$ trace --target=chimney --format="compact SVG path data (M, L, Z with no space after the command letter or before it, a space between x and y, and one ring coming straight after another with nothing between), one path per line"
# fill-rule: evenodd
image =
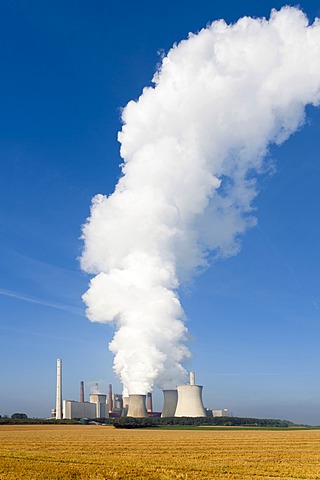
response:
M84 383L82 380L80 383L80 402L83 403L84 403Z
M161 417L174 417L176 409L178 398L178 393L176 389L169 389L167 390L163 390L164 400L164 404L162 412Z
M62 419L62 361L61 359L57 359L57 366L56 395L56 419Z
M113 405L112 392L112 384L109 384L108 393L108 397L107 401L108 405L108 409L109 413L112 413L113 409Z
M147 412L149 413L153 412L152 399L152 394L150 391L147 395Z
M146 395L142 395L134 394L133 395L129 395L129 403L127 416L137 418L148 417L145 403L146 399Z
M192 372L191 370L190 375L190 385L195 385L195 372Z

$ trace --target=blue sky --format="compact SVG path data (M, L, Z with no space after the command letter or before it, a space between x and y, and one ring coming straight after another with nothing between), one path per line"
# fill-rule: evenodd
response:
M63 359L63 398L78 399L80 379L86 381L86 394L97 380L103 389L112 382L116 391L121 392L121 385L112 372L113 356L106 347L114 332L109 326L90 323L85 316L81 296L86 290L90 278L79 267L81 225L89 214L91 198L98 193L111 194L120 175L117 133L121 127L121 108L140 95L144 86L149 85L160 58L159 53L218 18L234 23L241 15L269 16L271 8L280 8L286 2L226 1L163 1L160 7L151 1L123 2L96 1L38 2L1 1L0 11L1 61L0 91L2 108L0 147L1 169L0 184L1 275L0 282L0 358L1 366L0 415L21 411L31 416L48 416L55 402L55 364L58 357ZM320 330L319 265L319 181L320 111L308 106L307 125L280 147L272 147L269 154L275 162L276 173L260 178L260 193L254 202L259 225L244 234L241 251L237 256L218 262L187 286L181 288L180 297L188 319L193 357L186 366L196 371L197 381L204 386L204 404L210 408L230 408L235 415L282 418L302 423L320 424L319 339ZM300 5L312 21L320 12L319 2L303 0ZM161 409L161 392L155 392L155 407Z

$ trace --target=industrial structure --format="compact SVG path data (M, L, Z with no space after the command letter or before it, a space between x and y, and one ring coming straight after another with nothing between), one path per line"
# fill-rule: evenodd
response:
M130 395L129 396L129 402L127 416L138 418L148 417L148 415L146 407L146 395L132 394Z
M202 391L203 387L195 384L195 376L194 372L190 372L190 385L180 385L177 387L178 395L178 400L176 409L174 417L207 417L206 412L203 405L202 396Z
M164 400L163 408L162 412L161 417L174 417L177 405L178 397L178 393L176 389L169 389L167 390L163 390Z
M153 412L152 395L151 391L146 395L131 394L127 397L121 395L112 393L112 385L108 384L108 393L100 393L98 384L96 383L94 389L89 395L89 401L85 401L84 386L84 381L80 381L80 396L79 401L71 400L64 400L62 403L62 360L57 358L56 406L52 411L52 415L57 419L79 419L83 418L94 419L101 419L109 417L113 417L128 416L138 418L144 418L150 416L160 416L160 412ZM176 389L167 389L163 390L163 406L161 417L196 417L217 416L232 416L231 412L227 409L219 410L205 410L202 399L202 391L203 387L195 384L195 376L194 372L190 372L190 377L189 384L185 385L178 385Z
M230 409L214 409L216 410L212 410L212 416L215 417L231 417L232 415L232 411L231 413Z
M62 419L62 361L61 359L57 359L57 370L56 391L56 404L55 417L57 420Z

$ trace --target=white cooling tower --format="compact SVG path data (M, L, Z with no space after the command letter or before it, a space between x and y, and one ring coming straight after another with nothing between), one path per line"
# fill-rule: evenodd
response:
M146 395L142 395L134 394L133 395L129 395L129 403L127 416L136 418L147 417L148 417L147 411L146 408Z
M195 384L195 376L194 372L190 372L190 385L181 385L177 387L178 393L178 399L175 417L206 417L206 413L203 405L202 398L202 391L203 387Z
M61 359L57 359L57 369L56 398L56 419L62 419L62 361Z
M161 417L174 417L177 405L178 397L178 393L176 389L171 389L169 390L163 390L164 399L164 403L162 412Z

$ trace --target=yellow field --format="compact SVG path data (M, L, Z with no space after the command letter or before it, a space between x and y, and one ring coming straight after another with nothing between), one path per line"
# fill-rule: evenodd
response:
M282 431L205 430L201 431L121 430L102 426L44 426L27 425L21 426L4 426L0 427L0 480L41 479L49 480L82 479L109 480L152 479L157 480L186 479L190 480L203 479L257 479L320 479L320 430Z

